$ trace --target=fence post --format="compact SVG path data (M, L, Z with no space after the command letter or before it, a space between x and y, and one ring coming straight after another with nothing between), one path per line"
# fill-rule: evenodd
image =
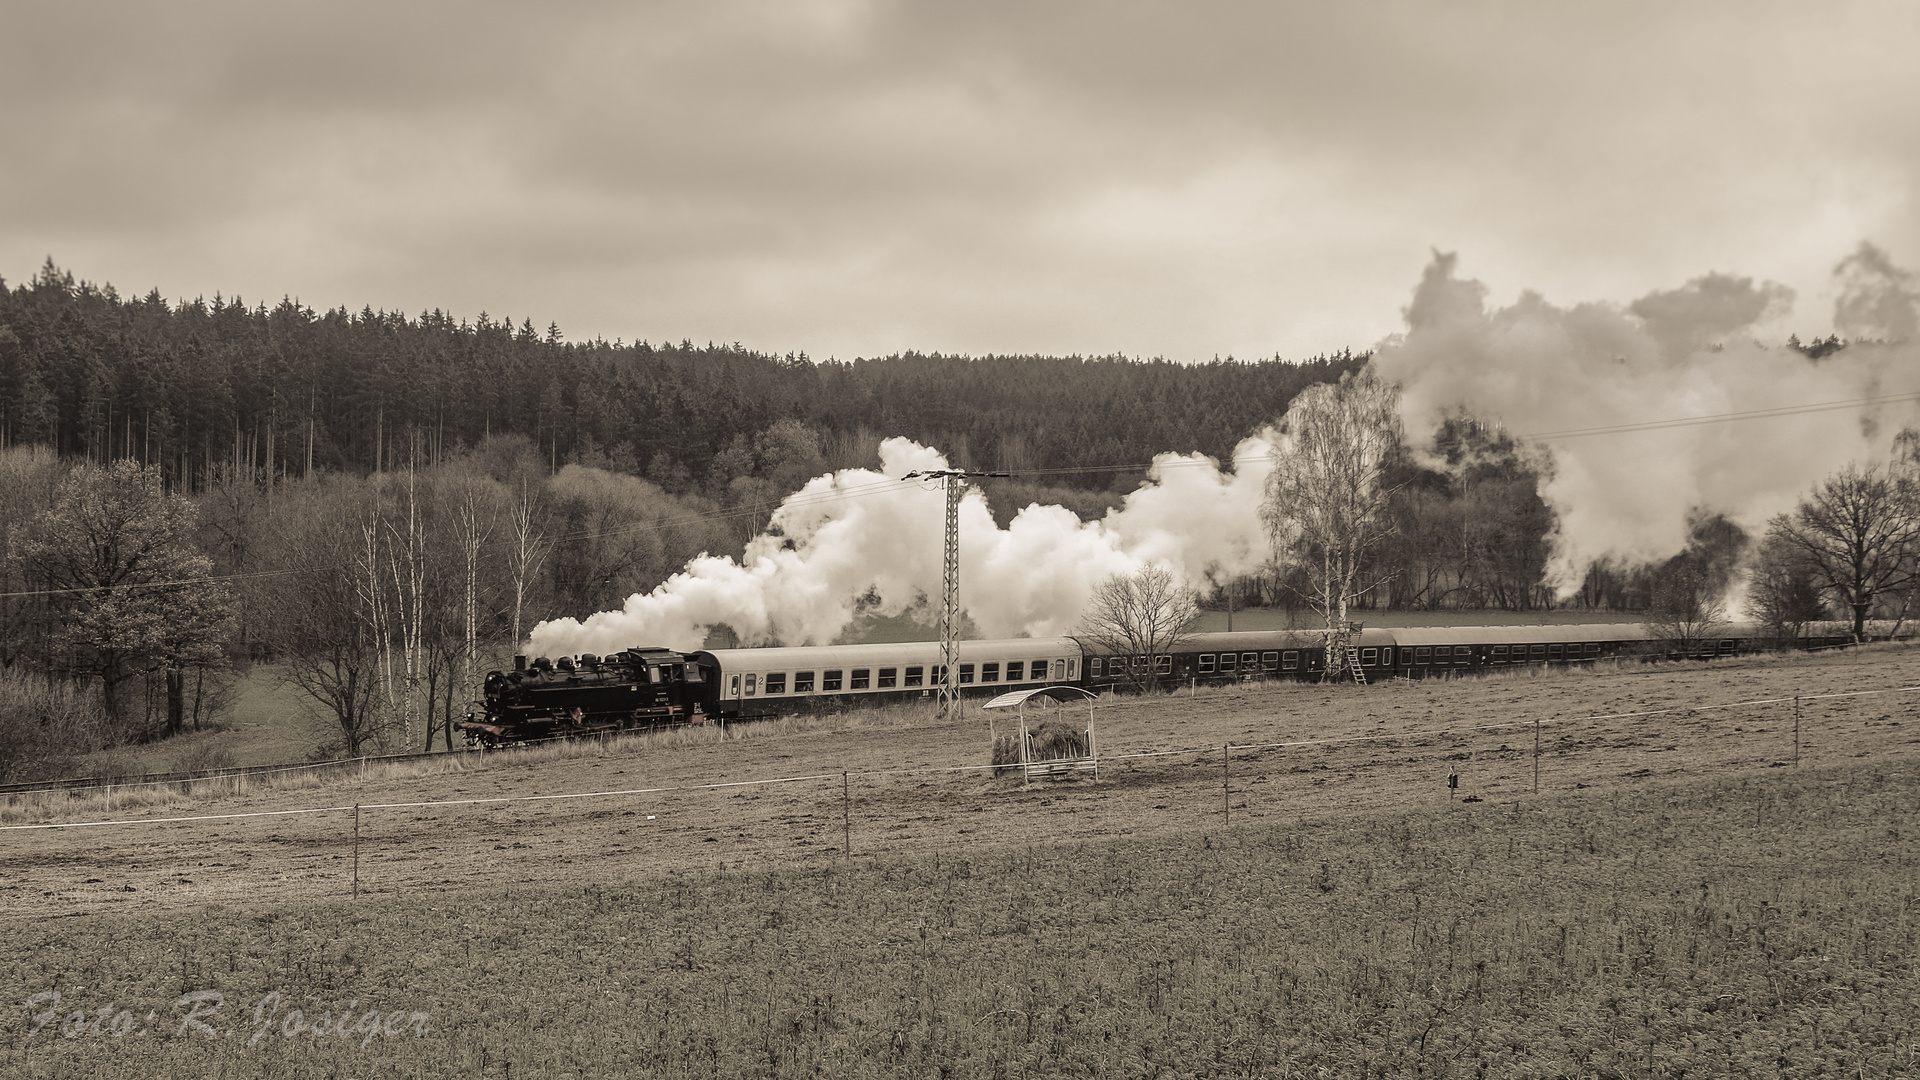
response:
M843 770L843 861L850 861L850 793L848 773Z
M1793 762L1796 767L1800 764L1801 752L1801 697L1796 695L1794 701L1794 729Z
M352 896L357 899L360 838L360 806L356 803L354 810L353 848L352 859Z
M1540 730L1540 719L1536 713L1533 725L1534 730L1533 765L1533 793L1538 793L1539 789Z
M1230 825L1231 817L1230 790L1230 768L1229 743L1223 743L1223 807L1225 824Z

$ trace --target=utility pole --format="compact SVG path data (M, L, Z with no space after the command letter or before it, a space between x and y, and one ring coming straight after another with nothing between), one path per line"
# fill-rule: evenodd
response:
M945 521L943 563L943 598L940 616L943 674L938 691L942 716L950 715L958 698L958 625L959 547L958 508L970 477L1008 477L1007 472L980 472L957 469L911 471L902 480L938 480L945 491Z

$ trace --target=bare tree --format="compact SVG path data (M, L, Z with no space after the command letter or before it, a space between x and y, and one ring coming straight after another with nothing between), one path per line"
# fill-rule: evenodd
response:
M458 685L464 693L472 694L477 684L475 666L478 652L479 578L482 547L492 530L492 521L483 522L480 502L484 480L469 475L462 480L458 516L458 537L464 561L463 592L463 632L458 659ZM446 750L453 749L450 708L444 729ZM427 748L431 750L431 731Z
M522 477L520 496L511 511L508 557L513 586L512 621L513 646L517 651L524 639L522 632L523 611L529 587L545 559L550 545L536 526L540 516L538 497Z
M407 470L406 520L404 533L396 522L387 522L389 537L389 569L394 582L402 668L397 724L401 739L409 738L420 713L419 691L424 665L424 629L427 558L425 535L421 521L414 454L410 454ZM425 736L430 743L432 733L430 712Z
M1672 643L1673 651L1682 657L1696 655L1707 641L1718 637L1727 624L1723 582L1717 580L1712 570L1699 560L1684 555L1671 561L1658 572L1646 624L1650 635Z
M393 649L393 629L390 611L392 600L387 591L382 572L386 545L382 542L385 524L379 491L385 478L377 473L371 480L374 498L364 509L360 530L361 542L356 556L355 577L359 603L355 612L363 622L372 652L377 689L368 740L384 749L390 740L393 718L400 712L400 703L396 692Z
M1269 478L1262 513L1277 559L1306 569L1313 586L1306 600L1324 617L1327 660L1324 677L1330 679L1344 672L1350 631L1349 604L1381 582L1377 577L1361 585L1358 574L1373 549L1395 529L1389 510L1392 491L1385 482L1386 469L1401 440L1397 387L1383 382L1369 368L1342 376L1340 383L1311 386L1296 396L1281 423L1281 438L1272 451L1273 471Z
M1797 547L1770 533L1760 545L1749 582L1747 605L1752 616L1769 629L1773 637L1784 643L1800 638L1807 624L1827 617L1826 602L1816 576L1816 569Z
M331 735L321 747L322 756L358 756L375 742L381 711L378 705L381 653L370 608L376 594L369 587L369 528L353 529L348 523L364 511L364 487L376 481L329 476L287 485L275 521L275 546L300 570L276 577L275 617L269 624L284 681L314 699L327 713Z
M1115 574L1097 586L1082 620L1081 633L1108 655L1125 663L1129 681L1143 690L1157 685L1161 674L1155 659L1171 655L1198 618L1197 598L1166 569L1150 566L1131 575Z
M1783 546L1807 562L1820 589L1851 611L1853 639L1864 640L1866 623L1883 597L1908 592L1920 577L1920 492L1910 471L1898 467L1889 472L1850 465L1818 487L1811 496L1790 513L1775 518L1769 527L1769 541Z

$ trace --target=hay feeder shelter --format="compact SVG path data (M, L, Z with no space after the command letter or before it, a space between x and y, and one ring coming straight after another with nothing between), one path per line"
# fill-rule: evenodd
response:
M1017 709L1019 757L1018 762L1025 783L1029 783L1036 773L1047 776L1080 771L1091 771L1097 780L1097 743L1095 737L1093 705L1097 695L1076 686L1059 685L1010 692L993 698L981 706L985 710ZM1028 702L1036 702L1040 710L1052 709L1056 715L1063 713L1067 704L1085 700L1088 710L1084 738L1070 753L1062 754L1056 752L1044 757L1038 756L1027 722L1026 709ZM992 731L992 717L990 713L990 738Z

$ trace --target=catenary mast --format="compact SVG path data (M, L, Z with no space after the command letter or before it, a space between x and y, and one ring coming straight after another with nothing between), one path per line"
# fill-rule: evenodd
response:
M1004 472L982 472L959 469L921 470L908 473L903 480L935 480L941 484L945 493L945 517L943 567L943 594L939 626L942 644L942 675L938 692L942 715L950 715L958 698L958 677L957 672L959 607L958 603L959 555L958 509L970 477L1005 477L1011 475Z

